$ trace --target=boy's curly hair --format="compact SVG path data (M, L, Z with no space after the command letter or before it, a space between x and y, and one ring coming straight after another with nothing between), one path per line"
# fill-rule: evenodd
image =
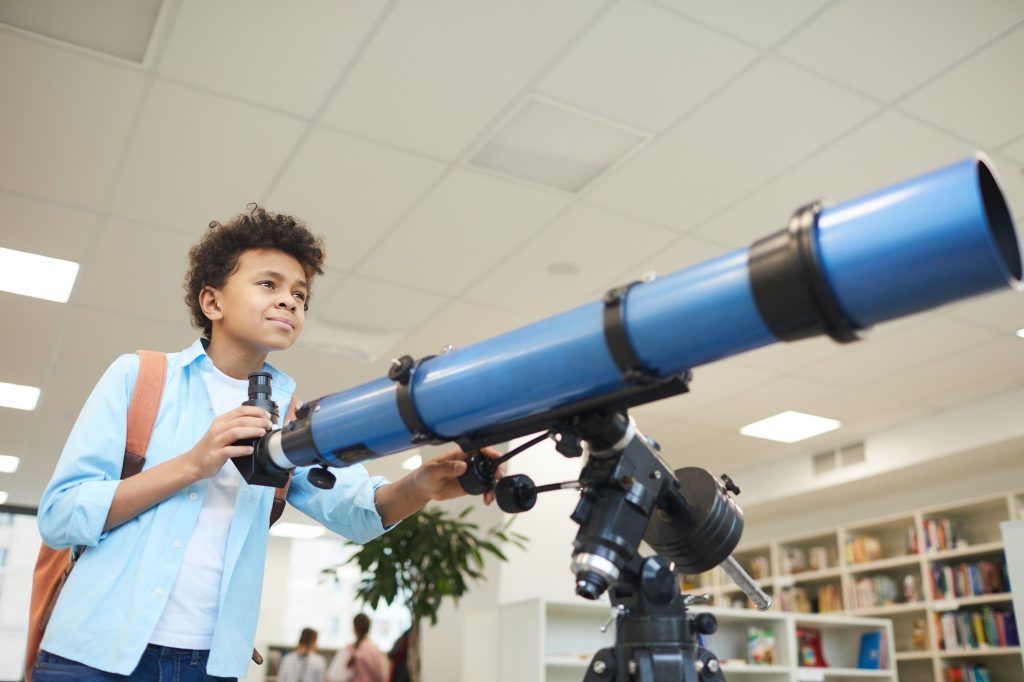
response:
M204 287L222 288L228 278L237 268L240 254L253 249L274 249L288 254L298 260L310 285L314 275L322 275L325 249L322 239L312 234L302 222L287 214L270 213L254 203L247 205L248 213L239 214L225 224L215 221L209 224L210 231L189 250L189 267L184 280L185 301L191 311L193 327L202 330L204 338L211 339L212 323L203 312L199 302L199 294ZM306 310L310 300L307 295Z

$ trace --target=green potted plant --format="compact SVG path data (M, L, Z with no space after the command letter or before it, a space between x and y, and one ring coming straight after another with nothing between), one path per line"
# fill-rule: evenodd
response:
M508 531L509 521L481 532L478 525L466 519L472 509L468 507L457 514L452 514L437 506L429 506L403 521L391 531L363 545L348 543L360 548L345 564L357 564L361 572L361 579L356 591L357 597L373 609L382 601L390 605L396 599L404 599L412 618L407 658L411 682L420 682L420 627L422 619L429 619L431 625L436 624L438 611L444 599L450 597L457 601L468 589L470 582L484 577L483 571L487 555L507 560L500 547L508 542L524 548L527 537ZM340 566L323 569L325 574L335 575Z

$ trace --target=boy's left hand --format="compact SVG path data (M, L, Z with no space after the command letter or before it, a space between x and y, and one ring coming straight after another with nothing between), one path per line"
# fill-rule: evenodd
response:
M446 500L455 498L466 494L457 479L467 471L467 458L478 452L492 459L497 459L502 455L491 447L465 453L459 449L453 450L422 464L414 473L414 479L420 490L432 500ZM494 490L490 490L483 494L484 503L490 505L494 500ZM494 481L500 480L504 473L504 463L497 468Z

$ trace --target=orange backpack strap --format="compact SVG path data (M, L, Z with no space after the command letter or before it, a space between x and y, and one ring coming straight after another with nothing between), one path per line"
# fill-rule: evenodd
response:
M127 478L142 471L149 442L159 409L166 376L167 363L165 354L153 351L138 350L140 365L127 416L127 436L121 478Z
M141 472L151 434L159 408L166 376L166 355L159 352L139 350L140 366L127 414L127 436L121 475L121 480ZM69 549L54 550L42 543L34 571L30 600L30 613L28 639L26 650L26 680L30 682L32 670L37 658L45 629L58 597L78 558L84 549L74 553Z
M289 478L284 487L275 489L275 494L270 516L269 525L273 525L282 515L285 507L287 492L290 486L291 477L289 474ZM300 403L298 399L293 396L284 423L286 424L294 420L296 410Z

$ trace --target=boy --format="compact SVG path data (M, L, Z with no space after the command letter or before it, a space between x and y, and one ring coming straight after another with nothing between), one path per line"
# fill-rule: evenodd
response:
M228 458L252 452L236 441L262 437L272 426L268 412L246 405L248 373L261 370L271 372L274 399L284 408L292 399L294 380L264 362L269 352L290 349L302 332L312 279L322 273L323 243L292 217L254 207L225 225L214 222L202 240L191 249L185 297L202 338L182 352L168 355L166 381L143 472L119 481L126 438L126 412L140 363L137 354L122 355L108 368L82 409L39 506L38 521L44 542L51 547L88 546L65 585L48 624L33 675L34 682L57 679L106 680L229 680L246 674L256 628L273 489L246 485ZM456 479L466 470L463 453L452 450L392 484L356 465L337 472L337 486L324 492L308 483L305 469L294 472L286 501L332 530L359 543L370 540L432 500L450 499L463 493Z
M317 630L307 627L301 631L299 641L295 650L287 654L282 658L277 675L277 682L323 682L326 665L325 658L316 652L318 635Z

